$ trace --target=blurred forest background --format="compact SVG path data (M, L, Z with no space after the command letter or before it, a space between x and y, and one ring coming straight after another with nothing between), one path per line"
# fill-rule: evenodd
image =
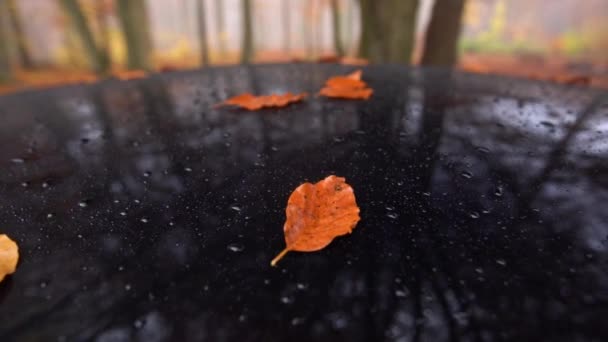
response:
M222 64L303 61L357 63L393 63L452 66L472 72L505 74L570 83L608 87L608 0L265 0L0 0L0 93L19 89L77 82L90 82L106 77L130 78L143 76L149 72L196 68Z

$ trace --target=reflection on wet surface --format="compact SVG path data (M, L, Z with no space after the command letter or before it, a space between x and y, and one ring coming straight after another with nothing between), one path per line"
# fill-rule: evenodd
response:
M69 88L0 98L0 219L1 229L19 242L23 258L16 274L0 285L0 340L191 341L445 341L543 340L586 341L608 339L608 215L603 205L608 199L608 106L596 91L504 79L456 74L450 79L440 71L425 72L394 67L369 67L363 75L375 92L370 101L352 102L317 98L283 109L252 112L211 108L222 99L243 92L316 91L328 76L351 71L345 67L305 65L212 69L203 73L179 73L128 82L109 81L98 86ZM362 218L356 230L317 253L293 253L274 269L268 263L284 245L282 228L287 197L303 181L317 181L329 174L343 175L355 190Z

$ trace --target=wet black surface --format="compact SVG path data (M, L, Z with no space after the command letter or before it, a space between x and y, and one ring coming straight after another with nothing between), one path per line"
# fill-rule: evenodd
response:
M0 97L0 229L19 241L22 258L17 273L0 285L0 341L541 341L599 341L608 339L608 210L608 110L598 91L506 79L389 67L366 67L364 77L376 92L370 101L358 102L314 98L287 108L252 112L211 108L214 103L241 92L317 91L328 76L351 71L347 66L302 65L220 68L198 73L176 73L128 82L110 81L91 87L72 87ZM339 238L321 252L291 253L273 269L268 263L284 246L282 228L287 197L300 182L320 180L329 174L343 175L355 190L362 219L351 236Z

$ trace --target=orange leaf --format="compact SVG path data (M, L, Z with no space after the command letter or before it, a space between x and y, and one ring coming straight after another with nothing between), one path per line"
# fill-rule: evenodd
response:
M369 64L369 61L368 60L363 58L351 57L346 56L341 58L341 64L350 65L365 65Z
M317 62L322 63L338 63L346 65L365 65L369 64L369 61L365 59L361 58L353 57L346 56L340 57L336 55L323 55L325 56L320 56L317 60Z
M251 111L262 109L260 108L274 107L278 108L287 106L288 104L298 102L304 99L307 95L306 93L294 94L289 92L284 94L274 94L262 96L255 96L249 93L246 93L232 97L217 105L219 106L228 105L238 106Z
M146 72L142 70L124 70L122 71L118 71L113 73L113 75L117 78L121 80L129 80L142 78L146 77Z
M18 262L19 257L18 248L17 244L6 235L0 233L0 283L4 278L5 276L14 273Z
M270 262L273 267L288 251L295 251L310 252L319 250L325 247L336 237L350 233L360 219L359 212L352 187L345 183L345 178L331 175L314 184L305 183L297 187L289 198L286 210L286 221L284 225L286 248Z
M355 99L369 99L373 93L372 89L367 87L367 84L361 80L362 72L360 69L352 73L345 76L335 76L328 79L325 84L325 87L320 90L319 94L328 97L332 98Z
M319 93L321 95L332 98L355 99L369 99L373 93L373 90L370 88L361 89L347 88L334 88L326 87L321 89Z

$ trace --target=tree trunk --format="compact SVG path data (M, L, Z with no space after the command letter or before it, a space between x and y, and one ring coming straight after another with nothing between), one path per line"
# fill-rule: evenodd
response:
M432 13L431 19L426 33L424 53L421 61L421 65L452 66L457 62L458 50L458 40L460 32L462 16L466 0L451 0L449 1L436 1Z
M95 6L96 20L99 26L99 41L98 48L104 52L106 60L107 65L107 69L111 69L112 65L112 52L109 20L108 13L102 1L96 1Z
M93 33L87 23L87 20L77 0L60 0L61 5L81 43L90 65L98 73L102 73L106 72L109 66L109 59L104 51L98 48L95 41Z
M127 65L128 69L147 70L152 70L152 63L151 59L152 47L149 25L145 3L145 0L117 0L117 8L118 16L123 32L127 49Z
M7 4L9 12L9 18L11 22L12 29L14 33L17 45L17 52L21 67L26 68L31 68L33 64L30 52L29 53L28 43L27 39L23 31L22 23L17 6L15 0L9 0Z
M208 44L205 12L204 4L204 0L197 0L197 17L198 31L200 51L200 56L201 66L208 66L209 64Z
M290 29L291 17L290 13L291 9L289 5L290 0L281 0L281 14L283 34L283 51L289 55L291 48L290 44L291 42L291 31Z
M222 59L226 56L226 37L224 17L224 0L216 0L215 5L216 34L218 35L219 41L219 53Z
M376 63L410 63L414 42L415 27L418 4L418 0L360 0L360 7L362 30L360 45L360 55Z
M336 55L341 56L345 55L344 49L341 38L341 25L339 9L339 0L331 0L332 26L333 24L333 36L334 48Z
M8 46L7 42L11 39L8 28L8 10L6 6L6 3L0 2L0 41L3 43L0 43L0 83L4 83L10 81L13 77L9 46Z
M251 63L253 59L253 36L252 19L252 15L251 0L242 0L242 23L243 29L242 46L242 50L241 63L246 64Z
M353 53L353 42L354 12L354 4L352 0L347 0L346 6L345 21L346 22L345 29L345 35L344 40L346 43L347 48L344 50L348 50L348 54Z

